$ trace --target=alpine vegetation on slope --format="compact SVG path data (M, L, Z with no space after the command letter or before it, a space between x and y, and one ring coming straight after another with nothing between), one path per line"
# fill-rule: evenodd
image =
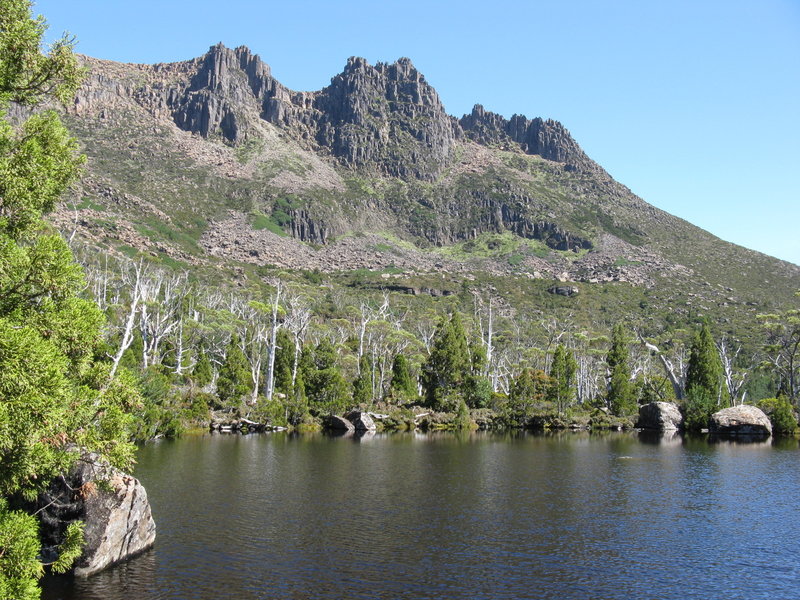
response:
M460 120L447 115L434 89L407 59L374 65L353 57L328 86L316 92L294 92L275 80L268 65L242 47L232 50L219 44L197 59L172 64L130 65L84 57L89 75L66 119L86 148L89 174L73 202L60 209L56 222L92 243L153 253L186 264L247 263L332 272L362 268L433 272L489 272L497 275L600 284L623 281L647 289L677 287L696 294L701 304L786 306L800 278L799 268L724 242L638 199L591 160L559 122L516 115L508 119L477 106Z

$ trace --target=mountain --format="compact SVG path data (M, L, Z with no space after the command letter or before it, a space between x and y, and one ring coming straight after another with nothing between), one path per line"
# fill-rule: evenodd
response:
M658 306L660 319L685 321L712 313L721 325L788 305L800 283L800 267L733 245L646 203L589 158L560 122L516 115L508 119L478 106L459 119L447 114L434 88L406 57L387 65L353 57L325 89L311 92L291 91L272 76L269 66L243 46L234 50L218 44L201 57L184 62L151 65L123 64L83 57L89 76L64 118L89 157L85 180L54 217L59 228L75 232L85 244L131 255L142 251L170 265L198 270L228 268L235 279L253 265L338 274L368 269L382 276L369 278L368 285L408 291L456 291L460 282L480 275L518 290L556 290L577 308L590 297L594 308L624 295L623 305ZM438 277L446 282L435 288L428 284Z

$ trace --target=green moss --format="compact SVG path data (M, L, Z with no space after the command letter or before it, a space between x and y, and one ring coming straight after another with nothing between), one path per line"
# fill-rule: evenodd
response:
M509 255L517 250L522 243L522 239L511 233L484 233L473 239L462 242L457 244L436 249L435 252L457 259L459 258L463 259L473 257L492 257Z
M280 236L287 236L287 233L283 229L279 223L275 221L273 217L268 216L261 214L254 214L251 219L251 225L254 230L262 230L266 229Z
M126 256L130 258L136 257L140 253L137 249L129 245L124 244L117 246L117 250Z
M75 208L79 210L89 209L101 212L106 210L106 207L104 205L100 204L93 199L87 197L83 197L79 203L75 204Z
M617 267L624 266L639 265L643 264L642 261L629 260L623 257L619 257L612 265Z

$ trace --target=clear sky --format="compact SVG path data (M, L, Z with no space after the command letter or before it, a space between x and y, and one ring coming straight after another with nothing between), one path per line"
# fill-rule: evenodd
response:
M589 155L643 199L730 241L800 264L800 0L533 0L478 2L471 0L299 0L276 2L269 0L184 1L38 0L33 10L46 16L53 36L66 30L77 37L79 52L101 58L138 63L169 62L197 57L219 41L230 47L246 45L272 67L273 75L293 90L318 90L343 69L348 56L362 56L372 63L408 56L439 93L448 112L459 117L478 103L509 118L514 113L560 120Z

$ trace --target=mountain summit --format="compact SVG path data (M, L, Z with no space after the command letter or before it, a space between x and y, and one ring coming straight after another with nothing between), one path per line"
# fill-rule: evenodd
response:
M575 288L621 282L646 290L664 290L663 302L681 296L677 313L691 316L713 306L755 312L755 305L784 305L800 285L800 267L727 243L643 201L590 159L560 122L517 115L506 118L477 105L459 120L447 114L436 91L407 58L373 65L356 56L320 91L291 91L273 77L269 66L243 46L232 50L218 43L202 57L183 62L151 65L121 64L84 56L89 75L66 119L90 158L88 176L78 194L78 233L92 243L130 252L132 248L186 264L209 265L218 261L337 272L362 269L469 275L478 271L536 282L570 282ZM59 216L62 227L71 227L75 216L66 206Z

